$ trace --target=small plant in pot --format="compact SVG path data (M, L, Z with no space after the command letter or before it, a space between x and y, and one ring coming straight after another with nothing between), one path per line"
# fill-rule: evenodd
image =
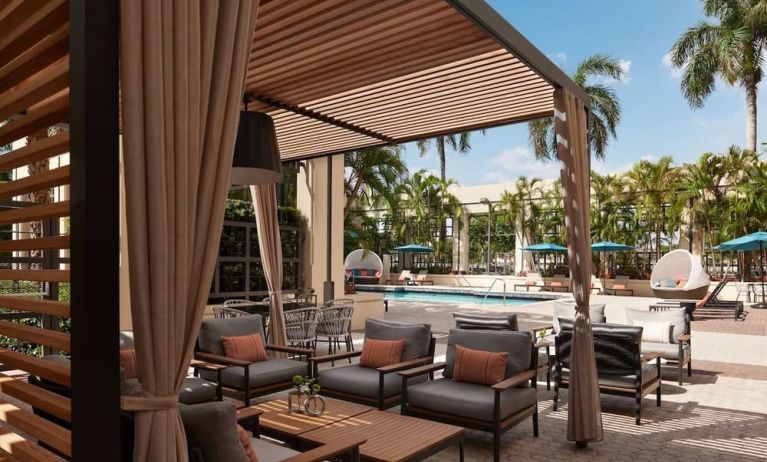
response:
M319 394L321 387L317 378L313 378L296 374L292 379L293 385L293 390L289 393L288 408L288 412L303 412L309 415L316 416L321 416L325 409L325 403L323 398Z

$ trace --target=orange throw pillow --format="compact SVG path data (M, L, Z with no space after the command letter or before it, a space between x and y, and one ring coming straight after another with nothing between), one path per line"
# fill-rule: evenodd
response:
M618 290L627 290L627 286L624 284L614 284L613 287L613 289Z
M387 340L365 339L363 345L359 366L361 367L372 368L377 368L394 364L399 363L406 343L404 339L400 340Z
M125 371L126 379L130 379L137 378L137 363L135 351L134 349L125 349L120 351L120 360L119 358L120 365Z
M260 462L256 454L255 450L252 445L252 437L251 433L246 430L241 426L237 424L238 435L241 443L246 454L248 458L251 462Z
M469 349L455 344L455 362L453 376L454 381L489 385L493 385L504 380L508 358L508 353L502 352L493 352Z
M551 287L563 287L562 282L556 281L554 281L550 283Z
M242 336L226 337L221 338L226 357L253 362L267 361L268 357L260 334L251 334Z

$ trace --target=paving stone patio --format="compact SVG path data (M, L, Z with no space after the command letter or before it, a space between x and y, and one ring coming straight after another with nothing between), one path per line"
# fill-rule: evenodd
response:
M590 444L587 449L578 449L566 439L567 423L566 390L560 396L560 408L555 413L552 409L553 392L539 384L540 437L532 437L532 422L524 422L504 435L502 460L527 461L574 460L593 461L679 461L767 460L767 338L760 334L767 325L767 313L752 310L746 321L736 323L732 320L706 320L693 323L693 376L681 387L676 384L673 366L664 371L662 407L656 408L653 395L644 400L641 427L634 424L633 399L609 396L602 397L604 441ZM525 306L488 306L484 305L390 301L386 318L392 320L431 323L436 334L442 334L437 349L438 361L445 351L445 335L453 325L452 311L518 311L521 319L550 320L551 304L541 303ZM469 430L466 443L466 461L492 461L492 435ZM611 313L619 323L620 311L627 306L640 307L652 299L607 297L608 321ZM458 460L456 451L449 450L432 457L429 461Z

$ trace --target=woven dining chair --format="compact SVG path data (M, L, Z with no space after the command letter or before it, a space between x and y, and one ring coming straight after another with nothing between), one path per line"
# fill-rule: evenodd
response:
M317 329L317 341L328 341L328 354L335 354L340 346L341 339L343 339L346 346L347 351L354 351L354 347L351 332L351 322L354 309L354 305L335 305L322 308L319 323ZM351 357L349 361L351 364Z
M316 348L317 337L316 333L319 320L320 312L319 308L304 308L300 309L290 310L284 312L285 329L287 339L291 346L300 345L309 348Z

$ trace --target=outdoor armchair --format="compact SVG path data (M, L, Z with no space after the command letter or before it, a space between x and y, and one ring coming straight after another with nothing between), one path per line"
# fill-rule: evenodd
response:
M615 277L614 282L611 288L605 290L606 293L610 293L613 295L618 295L619 293L626 294L633 297L633 289L629 289L629 284L630 280L629 276L619 275Z
M494 461L500 461L500 440L502 433L532 416L534 436L538 437L538 417L536 379L537 355L533 345L533 336L531 332L469 330L454 329L449 332L446 361L400 372L402 383L401 414L428 419L493 433L494 439ZM506 352L508 357L503 381L491 385L462 382L454 380L456 345L475 350L498 352ZM431 374L443 370L443 378L414 384L413 379Z
M202 322L196 346L195 359L208 363L226 366L221 372L215 373L205 370L199 371L202 377L208 379L220 374L222 387L224 394L244 401L247 406L252 398L292 387L292 378L296 375L309 375L311 371L308 360L315 352L309 349L268 345L264 345L267 352L287 353L299 359L279 357L257 362L250 362L225 356L222 340L225 337L259 334L264 339L263 323L260 314L243 317L224 319L207 319Z
M364 367L354 364L319 370L320 364L361 356L362 350L311 358L315 375L319 379L322 394L328 396L358 403L376 406L380 411L399 404L401 399L401 381L396 373L402 370L433 363L435 343L429 324L409 324L373 319L367 319L365 333L366 338L381 340L405 340L405 346L399 363L381 367L376 369ZM414 380L426 380L420 377Z
M598 323L593 323L592 328L599 387L601 393L635 397L635 416L637 425L641 425L641 405L643 396L655 391L657 407L661 405L661 352L648 352L642 353L641 348L643 327ZM569 387L570 375L570 355L572 347L573 329L573 320L559 319L560 328L555 341L555 392L553 409L557 411L560 388Z
M687 366L687 375L691 377L691 341L690 320L685 308L657 307L648 311L632 309L626 309L627 324L638 326L667 326L667 335L648 337L648 332L644 331L641 347L642 352L660 352L662 359L676 363L677 367L678 384L683 386L684 367Z

